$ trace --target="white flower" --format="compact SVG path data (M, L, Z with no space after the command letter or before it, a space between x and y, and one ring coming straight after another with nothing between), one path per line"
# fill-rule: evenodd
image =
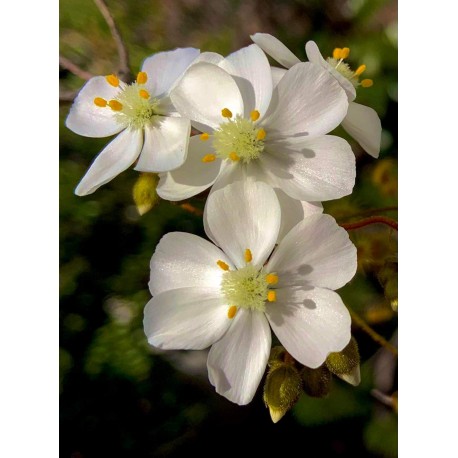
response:
M335 290L346 284L356 272L356 250L345 231L329 215L315 214L307 217L290 231L274 250L280 226L280 206L275 193L266 183L249 181L232 184L212 193L208 198L205 218L207 234L215 244L191 234L176 232L165 235L159 243L151 260L151 277L149 285L153 297L145 308L144 328L150 344L163 349L202 349L212 346L207 361L209 378L219 394L240 405L249 403L254 395L265 370L271 347L271 327L282 344L295 359L308 367L315 368L323 363L330 352L341 351L350 341L350 315Z
M349 144L341 138L325 134L340 124L347 112L348 102L345 93L335 79L320 67L309 63L300 63L289 70L273 90L271 71L267 58L259 46L251 45L232 54L225 59L221 58L217 65L202 61L190 67L171 94L172 101L182 116L190 118L193 125L204 133L190 138L188 157L182 167L161 176L157 191L162 198L175 201L191 197L214 185L213 191L231 182L243 180L247 176L251 176L285 192L290 198L309 202L335 199L352 193L355 177L355 160Z
M342 122L342 126L361 146L366 152L375 158L379 157L382 127L380 120L376 112L372 108L353 102L356 96L356 88L360 86L365 87L372 87L372 80L366 79L359 81L359 77L366 69L366 65L360 65L354 72L344 60L349 56L350 48L334 48L333 56L324 60L315 42L309 40L305 47L309 61L322 67L332 74L347 93L349 104L347 116ZM284 44L270 34L258 33L251 36L252 40L274 59L288 69L300 61ZM272 67L274 81L279 81L286 71L282 69Z
M67 127L77 134L89 137L104 137L120 133L97 157L77 187L75 193L80 196L90 194L128 168L139 158L135 169L139 171L152 172L162 172L178 168L186 158L190 132L190 120L178 116L171 103L169 96L170 91L191 63L199 57L199 49L185 48L172 51L158 53L145 60L135 82L129 85L121 81L114 75L93 77L83 87L73 105L66 121Z

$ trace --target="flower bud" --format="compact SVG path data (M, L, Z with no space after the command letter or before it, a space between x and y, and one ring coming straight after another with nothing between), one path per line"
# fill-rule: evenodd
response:
M300 374L293 364L286 363L282 364L275 364L270 368L265 381L263 398L266 405L269 409L272 421L276 423L285 415L287 411L293 407L302 392L302 383Z
M158 175L153 173L141 173L139 177L133 187L133 199L135 203L138 213L142 215L146 213L150 210L159 202L159 198L156 192L157 185L159 180Z
M306 393L310 396L319 398L327 396L331 389L331 385L332 375L324 363L323 365L315 369L304 367L301 372L303 383L303 388Z
M329 354L325 363L330 372L336 375L345 381L355 386L359 385L360 381L360 357L357 343L353 336L348 345L340 352L334 352Z
M398 299L398 263L396 258L387 258L383 266L380 270L378 274L378 278L380 283L383 287L385 296L390 302L393 310L397 311Z

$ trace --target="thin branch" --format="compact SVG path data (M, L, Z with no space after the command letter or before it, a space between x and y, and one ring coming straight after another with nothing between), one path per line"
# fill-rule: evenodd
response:
M350 314L353 322L367 334L377 343L391 352L394 356L398 356L398 351L396 347L395 347L382 336L374 330L355 312L353 310L349 309Z
M367 216L380 214L381 213L398 211L398 207L396 206L387 206L389 207L385 207L372 209L360 211L360 212L348 215L342 214L344 215L338 215L340 214L335 215L335 218L339 220L343 219L345 220L353 218Z
M397 404L398 404L397 400L398 399L393 396L391 396L387 395L376 389L372 389L371 391L371 395L380 402L386 406L391 408L397 412Z
M373 216L351 223L341 223L340 226L347 230L352 230L357 229L373 224L379 223L384 224L389 226L393 229L398 230L398 222L390 218L382 216Z
M131 74L129 66L129 62L128 51L117 26L112 15L109 10L104 0L94 0L97 7L103 16L110 30L112 36L115 41L119 58L119 76L125 81L131 80Z
M59 55L59 65L72 73L82 79L87 81L88 80L94 76L91 73L84 70L74 63L68 59L63 56Z
M188 203L179 204L181 205L179 206L184 210L188 212L197 216L201 216L203 215L203 211L200 209L193 206L192 204Z
M63 104L70 103L72 103L74 100L78 92L79 91L73 91L67 90L69 91L60 91L59 98L59 102Z

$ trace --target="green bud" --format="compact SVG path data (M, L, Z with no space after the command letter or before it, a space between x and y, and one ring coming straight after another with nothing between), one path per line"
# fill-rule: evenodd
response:
M301 387L302 383L300 374L293 364L282 364L284 365L275 364L269 371L267 375L264 387L264 393L263 397L266 405L269 409L272 421L276 423L292 408L298 399L302 391Z
M156 192L157 185L159 181L158 175L153 173L141 173L139 177L133 187L133 199L135 203L138 213L142 215L146 213L150 210L159 202L159 198Z
M360 382L360 357L357 343L353 336L348 345L340 352L329 353L325 363L328 369L334 374L351 384L357 386Z
M383 286L386 299L390 301L393 310L397 311L398 303L398 263L396 258L387 258L383 266L380 270L378 274L378 278L381 285Z
M303 382L303 388L306 393L310 396L319 398L327 396L330 391L331 387L332 375L324 363L323 365L315 369L312 369L307 367L303 367L301 374Z

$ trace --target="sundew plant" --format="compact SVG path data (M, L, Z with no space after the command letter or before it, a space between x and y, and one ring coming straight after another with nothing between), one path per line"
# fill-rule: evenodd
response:
M70 1L62 3L61 88L61 148L62 296L61 385L64 453L79 456L113 453L119 456L179 456L187 449L203 452L231 427L231 436L255 421L253 436L260 442L267 431L279 444L258 449L267 453L311 433L310 449L331 456L342 442L342 453L396 456L397 406L397 188L396 163L396 9L388 2L331 2L324 17L318 5L296 2L268 3L260 15L255 2L173 2L108 4L101 0L76 7ZM213 11L212 25L227 19L222 32L206 26L207 7Z

